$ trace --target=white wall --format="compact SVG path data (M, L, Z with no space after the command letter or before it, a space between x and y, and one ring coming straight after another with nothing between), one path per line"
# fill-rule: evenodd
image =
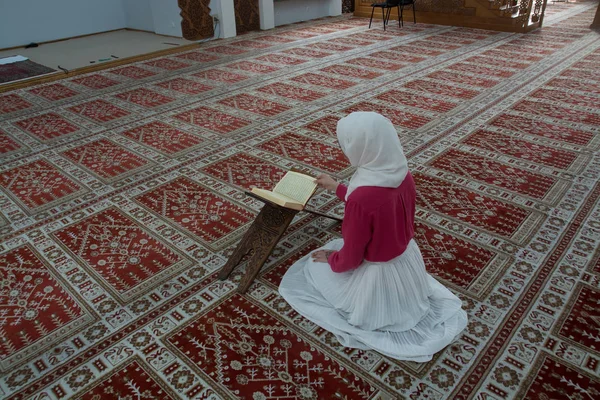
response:
M330 16L334 16L341 15L341 0L283 0L274 2L275 26L277 26L314 19Z
M154 26L154 33L171 36L182 37L181 23L182 19L180 15L181 9L179 8L177 0L149 0L152 11Z
M34 42L43 42L123 28L126 26L126 18L122 0L0 0L0 49L24 45Z
M182 37L180 11L177 0L0 0L0 49L25 45L34 42L44 42L129 27L169 36ZM341 0L286 0L274 2L274 22L276 26L317 18L341 14ZM219 16L220 23L216 35L222 38L235 36L235 16L233 8L233 0L211 0L211 14ZM272 27L273 11L264 6L267 0L261 0L261 27L266 30Z
M169 36L182 37L180 9L177 0L122 0L126 16L126 27L136 29L143 30Z
M147 31L154 32L154 22L152 8L149 0L122 0L126 18L126 26L129 28Z
M234 0L212 0L209 6L211 7L211 15L217 15L219 18L219 25L218 30L219 38L228 38L237 36L235 17Z
M263 30L271 29L275 27L275 23L274 4L273 0L259 0L260 25L260 28Z

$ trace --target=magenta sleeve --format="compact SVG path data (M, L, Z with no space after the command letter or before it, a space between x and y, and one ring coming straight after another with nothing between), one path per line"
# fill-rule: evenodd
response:
M336 195L340 200L345 201L346 201L346 196L348 188L345 185L339 184L337 189L336 191Z
M353 202L349 202L346 207L342 228L344 243L342 249L331 254L328 260L330 266L333 272L339 273L348 271L357 268L363 263L367 246L372 237L372 224L370 216L363 212L360 206Z

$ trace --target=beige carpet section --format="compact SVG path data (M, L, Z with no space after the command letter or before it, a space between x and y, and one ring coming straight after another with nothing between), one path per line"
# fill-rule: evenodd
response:
M113 55L120 58L132 57L194 43L183 39L158 35L148 32L120 30L100 34L40 45L36 48L27 49L23 48L0 51L0 58L18 55L24 56L37 63L55 69L59 66L68 70L72 70L102 63L100 59L110 59ZM90 61L96 61L93 65Z

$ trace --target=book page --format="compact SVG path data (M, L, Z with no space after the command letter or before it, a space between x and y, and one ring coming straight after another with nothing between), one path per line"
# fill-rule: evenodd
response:
M290 198L304 205L305 205L313 194L317 186L316 179L309 176L293 172L288 172L276 186L274 192Z
M266 190L262 189L252 188L252 192L268 200L270 200L280 205L284 205L286 203L298 203L298 201L294 199L284 195Z

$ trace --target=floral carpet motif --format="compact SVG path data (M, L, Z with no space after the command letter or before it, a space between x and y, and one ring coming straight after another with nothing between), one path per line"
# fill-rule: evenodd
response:
M600 108L600 35L589 29L597 2L548 3L543 29L525 35L424 24L368 28L368 20L343 17L319 20L199 45L197 49L0 94L0 398L5 399L349 399L591 399L600 397ZM454 343L423 364L395 361L375 352L343 348L333 335L299 316L278 294L277 287L290 264L340 235L340 224L300 212L246 295L235 292L244 266L224 282L216 276L262 205L243 193L253 187L270 188L292 167L348 179L353 173L335 138L336 121L353 110L382 112L395 124L418 189L416 234L428 271L461 298L470 323ZM343 204L330 193L319 191L310 205L321 212L343 217Z

